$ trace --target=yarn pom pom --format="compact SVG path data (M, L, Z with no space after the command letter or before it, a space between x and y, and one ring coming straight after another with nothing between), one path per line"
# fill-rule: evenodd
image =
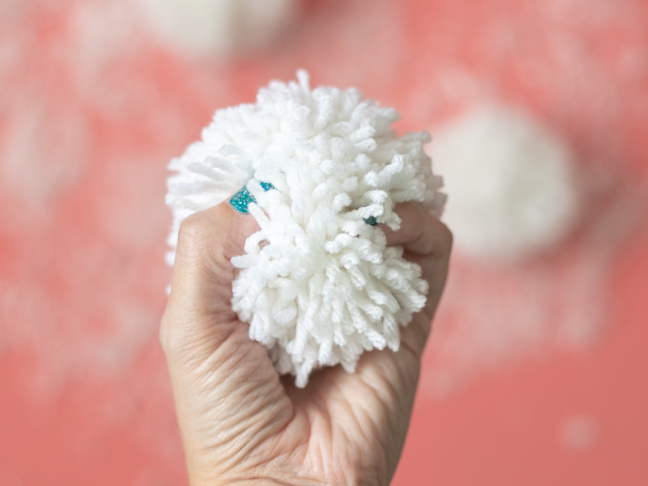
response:
M175 214L167 261L173 263L179 225L186 216L225 201L244 186L251 196L247 208L261 229L246 240L245 254L231 259L239 271L233 283L233 308L249 326L250 337L264 344L279 373L296 375L296 386L304 387L313 368L340 364L351 373L362 353L374 349L399 349L399 331L424 304L427 287L418 265L404 260L402 247L387 247L381 224L397 230L401 222L393 207L404 201L420 201L439 217L446 197L438 191L443 182L431 172L431 161L422 148L429 138L426 132L397 135L390 125L400 117L394 109L382 107L375 101L362 99L360 90L329 87L310 88L307 74L300 70L297 82L284 83L275 81L259 91L256 104L248 104L217 111L211 124L203 130L202 140L189 146L182 156L173 160L169 167L178 174L169 177L167 203Z

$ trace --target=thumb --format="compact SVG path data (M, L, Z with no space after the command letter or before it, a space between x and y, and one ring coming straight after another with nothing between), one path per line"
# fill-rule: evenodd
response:
M190 475L202 470L209 471L215 463L226 466L245 456L256 444L281 427L290 419L292 410L265 347L249 338L247 325L240 321L231 309L232 285L236 272L230 261L232 257L243 253L245 239L258 228L253 217L237 214L226 202L208 210L196 213L185 220L180 229L169 299L161 324L160 337L167 360L182 439L185 447ZM208 451L220 451L216 461ZM258 417L261 410L265 411L265 421ZM273 420L278 424L273 428L266 425Z
M236 213L227 201L207 210L195 213L184 220L180 226L169 300L161 324L160 335L163 348L168 358L178 354L190 354L192 359L200 358L202 352L209 353L220 346L236 327L242 327L231 307L232 283L236 272L230 261L232 257L243 253L245 241L258 227L253 217Z

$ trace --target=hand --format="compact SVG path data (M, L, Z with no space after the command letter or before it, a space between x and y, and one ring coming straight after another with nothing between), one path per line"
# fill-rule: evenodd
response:
M387 485L392 478L404 443L420 371L420 360L430 329L430 324L445 283L452 238L448 229L416 203L404 203L396 209L403 221L398 233L384 228L389 244L404 245L406 258L419 264L430 286L427 305L401 333L401 347L397 353L387 350L364 353L355 373L349 374L338 366L315 371L306 389L296 389L292 376L279 377L263 346L248 337L248 328L231 309L231 285L236 273L230 262L231 257L242 254L245 239L258 228L253 217L239 215L226 203L186 218L181 227L169 301L161 324L161 339L168 363L191 485L243 484L320 485Z

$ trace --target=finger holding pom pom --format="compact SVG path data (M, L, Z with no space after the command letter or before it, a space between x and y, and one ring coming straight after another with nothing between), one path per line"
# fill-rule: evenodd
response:
M253 218L238 214L227 204L221 204L210 209L195 213L185 219L180 226L170 296L170 306L177 303L181 305L184 315L190 318L197 316L212 316L222 321L235 319L236 315L231 308L231 283L236 271L231 263L231 258L242 253L245 240L259 228Z
M401 219L401 224L398 230L394 231L386 227L382 228L390 245L404 246L404 258L420 266L422 276L428 285L427 299L423 310L414 316L411 324L401 330L401 339L404 345L410 345L416 354L421 355L431 328L431 322L441 297L445 285L449 264L449 259L453 241L453 237L448 227L437 218L430 214L429 210L420 204L408 202L397 206L396 211ZM418 334L415 340L411 341L410 334Z

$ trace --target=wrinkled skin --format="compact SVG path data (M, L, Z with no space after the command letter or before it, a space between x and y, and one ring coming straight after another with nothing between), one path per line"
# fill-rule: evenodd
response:
M242 254L245 239L258 228L252 217L238 214L225 203L187 218L181 227L169 301L161 324L161 339L168 363L191 485L244 484L267 485L387 485L392 478L404 444L420 370L420 360L446 277L452 238L447 228L416 203L405 203L396 208L403 221L398 233L384 228L389 244L404 245L406 258L419 264L429 285L428 304L401 333L402 345L397 353L387 350L364 353L354 374L345 373L339 366L315 371L306 389L296 389L292 376L280 377L273 367L264 347L248 337L247 327L231 309L231 285L236 272L230 262L231 257Z

